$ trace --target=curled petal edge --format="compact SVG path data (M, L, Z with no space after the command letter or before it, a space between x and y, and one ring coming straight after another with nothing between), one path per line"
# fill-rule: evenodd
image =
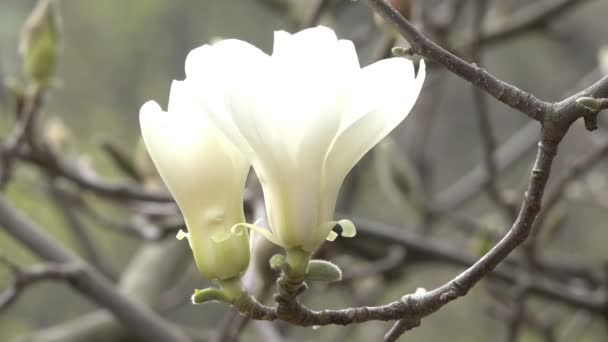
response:
M217 232L211 236L211 240L215 243L221 243L227 240L234 235L236 236L240 236L245 233L245 228L238 225L245 225L243 224L238 224L233 226L229 232ZM184 231L180 229L175 237L179 240L187 239L189 242L189 233Z
M284 247L280 241L275 234L269 230L263 227L261 227L255 224L243 223L238 223L231 227L231 234L239 230L242 232L242 229L247 228L259 234L266 239L277 246Z
M356 228L352 221L345 219L337 221L329 221L324 223L325 229L329 226L333 228L334 226L338 225L342 228L341 237L351 238L356 236ZM334 241L339 235L334 231L332 229L326 239L329 241Z

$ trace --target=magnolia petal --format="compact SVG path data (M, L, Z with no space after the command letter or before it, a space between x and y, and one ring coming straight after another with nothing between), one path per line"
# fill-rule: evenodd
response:
M228 234L229 228L236 222L242 222L244 218L242 198L245 180L249 169L249 164L245 158L206 118L194 103L184 82L174 82L171 89L168 112L164 112L156 102L147 102L140 111L140 122L143 139L151 157L161 177L176 201L185 219L188 232L178 233L178 238L187 238L194 255L197 266L202 274L211 279L224 279L237 276L246 269L249 262L249 242L247 234Z
M358 56L353 42L349 40L339 40L338 45L339 57L342 63L347 66L347 68L354 72L361 68L360 67Z
M190 51L186 58L185 69L187 79L196 78L194 79L205 78L215 76L219 73L224 73L229 72L235 68L239 71L253 65L261 58L268 57L263 51L253 45L241 40L235 39L226 39L218 42L212 45L204 45Z
M240 150L251 159L253 152L247 142L234 124L225 104L225 97L226 87L230 84L237 82L248 73L259 69L259 65L265 63L269 56L256 47L246 42L235 39L227 39L212 45L205 45L191 51L188 55L186 61L186 83L189 84L192 95L216 126Z
M171 87L169 112L165 112L154 102L149 102L143 105L140 111L140 123L144 142L158 171L186 218L195 226L201 225L202 214L201 207L218 207L228 209L231 213L242 205L239 199L243 197L243 186L250 165L241 153L207 121L203 115L193 106L184 83L175 81ZM200 195L206 192L214 193L215 197ZM189 230L192 235L191 226Z
M326 165L327 179L341 182L354 165L373 147L405 119L414 105L422 88L425 77L425 63L421 61L417 78L413 78L413 66L411 61L403 58L392 58L380 61L362 69L360 80L354 96L352 109L343 120L341 130L334 142L327 156Z
M288 48L289 43L292 36L291 34L285 31L281 30L274 32L273 47L273 55L281 53L281 49Z
M216 242L217 243L221 243L229 239L233 236L240 236L244 234L246 234L246 229L240 225L236 225L236 226L231 227L230 231L219 231L214 233L211 237L212 241Z
M275 39L273 49L273 57L283 59L306 61L308 56L317 54L322 49L330 47L337 42L337 37L335 33L332 29L322 26L318 26L313 28L309 28L298 32L292 35L284 31L279 31L275 32Z
M243 222L244 223L239 223L234 225L231 229L231 232L237 231L239 229L243 227L247 228L257 233L258 233L269 241L278 246L284 247L283 245L277 237L269 230L263 227L258 226L256 225Z
M332 30L321 27L291 35L282 31L276 34L278 41L270 63L258 65L258 68L242 75L237 82L228 85L226 93L226 105L232 121L253 151L250 155L250 159L262 184L267 205L270 226L284 243L308 241L314 236L309 231L319 223L331 218L332 212L318 210L322 198L323 180L323 165L327 152L339 129L342 114L350 104L352 78L360 70L352 42L338 41Z
M343 237L351 238L356 236L356 228L352 221L351 221L347 219L343 219L336 222L341 227L342 231L340 235Z

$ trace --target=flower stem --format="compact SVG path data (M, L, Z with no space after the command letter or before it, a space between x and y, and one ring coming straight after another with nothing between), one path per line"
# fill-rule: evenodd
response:
M296 283L303 282L309 266L309 262L311 257L311 253L310 253L298 248L294 248L286 251L286 261L289 266L286 273L287 278L292 282Z
M240 296L245 292L242 285L240 277L233 277L233 278L222 280L218 282L222 290L231 301L233 301Z

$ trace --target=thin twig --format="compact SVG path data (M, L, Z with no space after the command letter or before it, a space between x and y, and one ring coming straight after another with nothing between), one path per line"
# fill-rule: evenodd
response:
M507 200L498 183L498 169L497 164L494 158L494 154L497 144L494 134L494 129L491 121L488 103L485 93L477 87L472 86L475 108L480 135L482 142L481 147L483 152L482 159L485 166L488 177L486 188L491 198L494 202L503 212L507 220L512 221L517 215L517 209ZM477 32L477 35L481 35L483 23L487 10L488 0L476 0L474 11L473 28L473 32ZM472 44L470 48L471 59L481 65L482 59L481 46L478 44Z
M503 81L498 79L483 69L473 64L468 63L459 57L444 49L427 38L420 32L406 19L383 0L367 0L371 7L386 20L392 22L403 36L410 44L413 52L431 60L447 68L455 74L487 92L498 100L540 122L546 113L551 111L551 104L540 100L533 95Z
M42 281L50 280L70 282L82 271L78 264L66 264L48 263L29 266L25 267L21 267L13 263L5 257L0 254L0 263L6 265L11 269L12 277L10 281L9 287L0 293L0 313L7 309L28 287Z
M68 194L63 191L53 179L49 179L49 194L54 204L63 215L68 226L81 247L86 259L90 263L110 279L115 280L115 274L109 267L94 242L88 230L78 216Z
M133 300L116 290L113 284L97 271L85 262L64 248L49 236L42 229L11 207L5 199L0 196L0 224L6 232L26 246L33 252L47 261L65 264L79 264L82 270L71 284L77 290L93 300L98 304L106 308L144 340L162 342L186 342L190 340L187 336L137 301Z
M486 46L500 43L514 37L518 36L535 28L540 27L550 21L556 19L570 10L575 7L582 4L588 0L547 0L543 1L535 1L528 5L520 9L514 14L504 23L484 30L482 35L474 38L470 41L463 45L477 44Z
M28 96L22 109L23 113L18 113L18 121L10 136L0 150L0 190L2 190L10 179L12 174L14 163L17 158L18 153L22 146L29 142L33 141L34 126L37 114L42 104L43 91L37 88Z

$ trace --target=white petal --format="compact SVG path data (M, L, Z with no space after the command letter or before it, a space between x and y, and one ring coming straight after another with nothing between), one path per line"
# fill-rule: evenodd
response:
M221 41L211 46L205 45L191 51L186 60L186 79L193 96L212 121L233 144L247 156L251 157L253 153L247 142L234 124L225 104L225 90L227 85L240 82L241 78L248 73L259 69L259 65L267 62L269 56L251 44L235 39Z
M338 131L342 114L349 107L352 83L352 78L360 68L352 44L345 41L338 42L332 32L332 38L315 45L311 42L306 42L307 51L300 53L292 53L302 48L294 36L280 39L291 39L292 50L286 51L278 60L274 54L271 62L243 76L227 90L226 104L236 126L255 153L251 161L262 182L269 210L271 225L281 239L288 242L308 240L312 238L310 231L326 218L321 216L334 214L318 209L325 205L320 202L323 197L323 164L331 143Z
M243 187L249 164L239 151L225 138L193 107L182 82L173 82L170 98L170 112L164 112L156 102L149 102L143 105L140 111L140 123L144 142L163 180L174 197L187 220L207 220L209 215L201 212L201 208L211 207L230 210L230 215L239 215L238 211L242 197ZM201 222L191 222L198 226Z
M314 28L309 28L298 32L292 35L283 31L279 31L275 32L275 40L273 50L273 57L278 58L285 58L293 60L297 58L305 59L310 55L318 54L319 49L323 50L327 47L330 47L336 43L337 39L335 33L332 29L322 26L318 26Z
M292 37L292 35L285 31L281 30L279 31L275 31L274 33L273 48L273 55L281 53L281 49L285 49L285 48L289 49L289 44Z
M265 53L253 45L241 40L235 39L226 39L218 42L212 45L204 45L191 51L186 58L185 66L186 78L193 78L197 79L214 76L218 73L231 73L232 68L240 69L255 66L259 59L267 57Z
M326 162L326 168L328 180L341 182L346 175L359 160L374 146L387 135L400 123L405 119L414 105L422 88L425 75L425 63L421 60L418 76L414 78L413 64L404 58L392 58L380 61L362 69L361 76L353 100L352 110L345 116L341 125L341 129L332 146Z
M340 63L347 65L351 72L355 72L356 70L360 69L360 66L357 53L353 42L349 40L339 40L338 44Z

